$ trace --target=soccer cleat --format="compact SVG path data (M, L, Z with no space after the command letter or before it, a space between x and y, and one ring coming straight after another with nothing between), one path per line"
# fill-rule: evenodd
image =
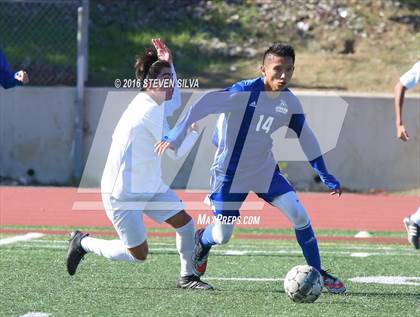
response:
M208 255L211 248L212 247L204 247L200 241L201 236L204 230L205 230L203 227L202 229L198 229L195 234L195 244L194 253L192 257L192 262L194 274L198 276L199 277L203 275L205 273L208 259Z
M66 263L67 267L67 270L70 275L74 275L79 264L82 259L87 252L82 248L81 243L81 239L89 235L88 233L85 234L79 231L75 231L70 234L68 253L67 251L67 255Z
M210 290L214 290L214 288L209 284L202 281L201 281L199 277L195 275L190 275L186 276L182 276L178 278L176 288L189 289Z
M409 242L415 249L419 249L420 228L418 224L413 221L412 221L410 216L403 218L403 222L405 226L407 233L407 237Z
M322 270L321 270L320 274L321 273L323 280L323 286L327 289L329 293L336 294L341 294L345 292L346 288L343 282L339 279L333 276L326 271Z

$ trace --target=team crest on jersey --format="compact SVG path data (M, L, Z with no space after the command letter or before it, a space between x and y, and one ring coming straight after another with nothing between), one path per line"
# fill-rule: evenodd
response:
M283 100L281 100L280 105L276 106L275 111L278 112L282 113L283 114L287 114L288 110L288 107L285 101Z

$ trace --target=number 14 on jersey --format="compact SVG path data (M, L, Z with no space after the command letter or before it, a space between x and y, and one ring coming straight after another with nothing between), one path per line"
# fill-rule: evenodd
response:
M268 134L272 125L274 118L270 116L268 116L264 121L264 115L260 115L259 118L259 120L256 126L256 131L258 132L261 130L263 130Z

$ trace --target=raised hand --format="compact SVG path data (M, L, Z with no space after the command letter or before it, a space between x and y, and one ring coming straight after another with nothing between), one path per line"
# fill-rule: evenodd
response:
M152 43L156 49L157 51L158 59L164 61L168 61L166 62L172 63L172 55L170 50L169 49L161 39L152 39Z

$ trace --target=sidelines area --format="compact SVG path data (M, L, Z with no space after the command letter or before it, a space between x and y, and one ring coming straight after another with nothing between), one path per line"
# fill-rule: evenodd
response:
M420 204L420 197L412 196L367 195L344 193L341 198L331 196L327 193L297 193L310 216L315 229L367 230L386 231L405 231L401 219L416 210ZM99 193L78 193L77 188L29 187L0 187L1 216L0 225L41 226L101 226L112 227L103 210L74 210L75 203L82 202L92 203L98 205L101 201ZM290 224L284 215L265 202L262 210L247 210L240 212L244 216L261 215L261 222L257 225L239 225L246 228L271 228L275 229L290 228ZM176 191L187 207L187 211L197 220L199 214L212 215L203 201L206 192L190 192ZM150 228L161 228L168 227L164 224L159 225L145 217L145 225ZM261 202L255 195L250 194L245 203L252 203ZM188 208L195 205L194 209Z
M264 248L267 250L259 250L252 244L239 244L235 243L233 247L214 247L211 254L226 256L247 256L258 255L262 256L289 255L301 255L301 250L291 247L285 248L285 245L271 246ZM322 251L323 255L360 257L379 256L420 256L415 252L400 250L396 251L396 247L366 246L360 246L342 245L341 250L333 250L329 247ZM68 246L67 240L58 240L54 239L54 235L47 235L38 232L34 232L24 235L14 236L3 239L0 239L0 246L20 242L17 247L26 248L53 249L60 249L65 250ZM152 243L149 249L151 253L166 252L177 254L177 250L173 242L171 243L167 242L165 243L159 242L157 243ZM153 235L154 237L173 237L166 235ZM354 240L360 242L365 243L368 241L362 240ZM281 239L286 241L290 241L293 239ZM38 239L45 236L45 240ZM116 236L110 238L118 238ZM66 235L64 233L60 236Z
M380 237L360 238L340 236L317 235L317 240L324 242L343 242L362 243L385 244L407 244L407 239L395 237ZM269 240L288 240L295 241L296 239L294 235L278 234L255 233L250 234L244 233L235 233L233 238L244 239ZM56 235L67 235L70 230L37 229L41 234ZM94 228L88 232L94 236L117 237L116 231L106 231L102 230L97 232ZM9 234L23 234L34 229L19 229L1 228L0 226L0 233ZM148 237L175 237L175 232L147 232Z

